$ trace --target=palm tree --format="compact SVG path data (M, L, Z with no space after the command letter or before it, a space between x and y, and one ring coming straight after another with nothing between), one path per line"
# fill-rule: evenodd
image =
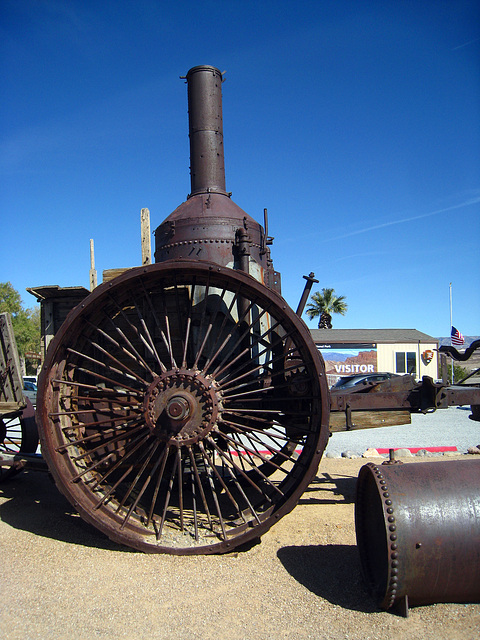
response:
M332 329L332 324L331 314L336 313L344 316L349 306L345 301L345 296L336 296L333 288L322 288L322 293L316 291L311 297L312 302L307 305L306 315L311 319L319 316L318 328Z

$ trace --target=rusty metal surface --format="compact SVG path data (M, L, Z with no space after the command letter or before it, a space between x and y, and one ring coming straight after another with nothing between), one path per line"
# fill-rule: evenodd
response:
M344 412L366 410L390 410L407 409L412 412L426 412L458 405L480 405L480 387L472 386L447 386L440 383L434 383L432 378L425 376L418 384L412 376L407 375L389 379L383 382L367 384L347 390L330 390L330 408L332 412L340 411Z
M269 288L280 293L280 274L274 270L269 247L273 239L268 237L263 227L231 200L225 189L225 177L223 143L222 100L222 74L214 67L204 65L192 68L187 74L190 150L191 192L186 201L170 214L155 231L155 262L183 258L204 260L248 273Z
M84 518L114 540L144 551L184 554L223 553L258 537L293 508L316 472L328 438L328 392L323 362L305 325L281 298L245 273L195 261L176 261L136 268L97 288L70 316L53 341L40 377L37 410L41 428L42 452L59 488Z
M155 263L178 258L192 258L211 261L224 266L240 269L240 257L236 251L237 239L237 230L246 227L250 236L251 254L255 261L263 268L267 266L265 255L261 254L263 233L262 227L227 196L214 193L210 194L200 194L193 196L179 206L155 231Z
M355 512L356 534L364 578L379 606L385 610L401 604L408 613L408 605L420 605L441 602L480 602L480 501L480 459L456 460L385 466L370 463L361 468L358 479Z
M222 102L221 86L223 81L221 72L213 66L201 65L190 69L187 74L189 126L190 152L191 195L202 193L221 193L226 195L225 184Z
M464 353L459 352L457 349L452 346L441 346L438 352L446 354L453 358L455 360L464 362L468 360L474 352L475 350L480 349L480 340L476 340L471 343L468 348L465 349Z

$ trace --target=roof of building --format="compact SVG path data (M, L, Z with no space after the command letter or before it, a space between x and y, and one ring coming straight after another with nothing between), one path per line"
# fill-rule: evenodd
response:
M437 343L438 339L428 335L415 329L312 329L311 334L313 339L316 344L327 344L332 343L339 344L343 343L347 344L368 343L415 343L422 342Z
M42 285L44 286L32 287L25 289L31 294L36 297L38 301L46 300L54 298L80 297L86 297L90 292L82 286L65 287L61 287L58 285Z

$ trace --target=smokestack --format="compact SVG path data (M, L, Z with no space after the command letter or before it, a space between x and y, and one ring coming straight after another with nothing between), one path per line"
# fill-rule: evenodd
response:
M187 73L189 125L190 153L191 196L203 193L217 193L226 195L223 140L222 99L221 86L223 81L221 72L217 68L207 65L192 67Z
M281 289L280 274L274 270L267 245L271 244L260 224L233 202L225 186L222 108L222 74L217 68L207 65L192 67L186 75L181 78L187 80L189 121L191 192L186 201L179 205L155 230L155 263L178 259L194 259L207 261L221 266L244 271L279 293Z

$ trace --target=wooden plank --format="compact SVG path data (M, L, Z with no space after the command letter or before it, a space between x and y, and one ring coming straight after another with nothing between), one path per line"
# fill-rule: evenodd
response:
M14 413L18 412L26 406L26 404L24 401L20 402L8 402L0 401L0 416L6 416L7 414Z
M0 383L0 398L3 403L23 403L23 382L19 356L12 323L11 316L8 312L0 313Z
M148 208L141 208L141 239L142 261L142 265L147 265L152 263L151 256L151 245L150 222L150 213Z
M95 268L94 249L94 240L90 238L90 257L91 265L89 275L90 291L93 291L97 286L97 272Z
M116 277L122 274L126 271L130 269L128 268L118 268L116 269L108 269L103 271L103 282L108 282L112 280Z
M411 424L411 415L409 411L402 410L392 410L390 411L357 411L351 413L352 426L349 430L372 428L397 425ZM334 432L347 431L346 420L346 416L344 412L330 412L330 430Z

